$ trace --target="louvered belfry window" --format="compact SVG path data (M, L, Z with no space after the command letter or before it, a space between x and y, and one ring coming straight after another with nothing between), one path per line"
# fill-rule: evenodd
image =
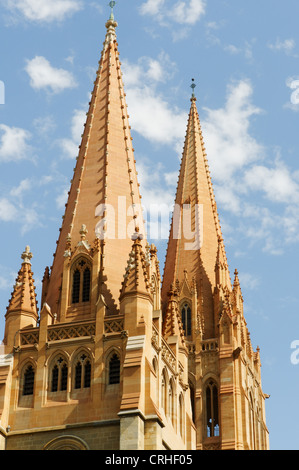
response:
M63 357L59 356L56 360L52 367L51 378L51 392L65 391L67 390L68 368L67 364Z
M91 281L91 268L88 262L84 259L80 259L73 268L72 273L72 292L71 296L72 300L72 304L87 303L90 301Z
M216 384L211 380L206 387L206 411L207 433L207 437L218 437L220 429L219 428L218 401L218 389Z
M74 385L75 389L77 389L90 388L91 382L91 363L87 355L83 354L82 354L78 360L75 367L75 378Z
M116 384L120 383L120 360L117 354L114 354L111 358L109 362L109 384Z
M25 371L24 376L23 391L23 395L26 396L33 395L34 389L34 377L35 375L33 367L30 364Z
M192 322L191 309L190 307L187 303L182 306L181 313L182 322L185 335L186 336L191 336L192 332Z

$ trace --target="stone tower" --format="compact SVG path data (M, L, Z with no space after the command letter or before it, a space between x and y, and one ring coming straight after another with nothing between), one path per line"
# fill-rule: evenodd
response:
M22 263L5 317L4 345L0 351L0 449L49 450L154 450L239 449L268 448L263 392L261 388L259 351L253 352L243 313L243 302L237 272L232 286L202 139L195 98L192 102L162 285L157 249L146 240L139 187L116 36L117 23L113 14L114 2L110 2L111 14L106 24L106 34L83 134L52 266L45 269L42 288L41 308L38 312L31 262L33 256L28 246L22 255ZM185 230L184 217L190 221L193 240Z
M184 341L176 297L169 297L170 327L164 337L161 304L161 278L156 248L146 241L133 148L116 36L117 25L112 11L106 26L106 34L75 169L52 266L46 268L43 280L41 310L38 315L31 262L32 255L28 246L22 256L23 262L7 309L4 339L4 351L0 351L0 448L9 450L18 449L89 449L93 450L196 449L196 430L192 420L191 399L188 383L188 351Z
M207 159L195 96L193 92L178 183L172 222L165 264L162 288L162 299L163 311L167 310L168 292L171 286L176 286L179 309L189 354L189 383L191 394L194 421L197 431L197 449L268 449L268 432L265 419L265 397L261 385L260 358L259 349L254 353L243 312L243 299L237 272L232 286Z

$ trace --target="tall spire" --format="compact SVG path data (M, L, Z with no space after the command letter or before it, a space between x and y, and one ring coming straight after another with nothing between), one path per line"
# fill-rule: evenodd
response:
M117 26L113 13L114 2L110 2L111 14L106 24L107 30L84 130L64 216L47 290L47 302L53 313L59 314L59 299L64 255L67 246L67 253L71 253L81 240L80 229L85 224L88 235L88 243L92 246L96 238L101 252L101 264L99 268L104 289L107 295L106 302L111 313L118 309L119 290L131 248L131 237L138 225L141 233L145 233L138 182L127 107L115 31Z
M162 290L162 300L166 305L168 292L172 283L184 281L184 272L188 273L195 280L199 298L203 298L203 312L206 334L213 338L214 328L214 321L209 312L213 312L213 293L215 285L215 267L220 243L224 251L220 224L207 159L200 122L196 105L196 98L194 92L195 84L193 80L192 87L191 105L177 189L174 214L169 239L164 271Z

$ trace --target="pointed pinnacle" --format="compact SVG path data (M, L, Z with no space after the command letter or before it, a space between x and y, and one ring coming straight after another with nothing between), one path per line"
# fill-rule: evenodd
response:
M30 251L30 247L28 246L26 246L25 250L22 254L21 257L23 260L23 264L31 264L30 261L31 260L33 256L31 252Z

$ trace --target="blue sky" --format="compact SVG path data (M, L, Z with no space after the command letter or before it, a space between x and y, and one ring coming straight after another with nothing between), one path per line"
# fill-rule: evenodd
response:
M271 449L299 449L299 366L293 342L299 339L298 251L299 241L299 156L298 133L299 103L299 65L298 0L250 0L209 1L199 0L119 0L114 12L119 25L117 33L142 194L144 203L173 203L190 102L190 79L195 78L197 101L231 273L238 268L245 304L245 314L253 345L261 348L263 390L271 396L266 405ZM6 90L0 105L0 225L2 246L0 265L0 331L4 332L4 316L25 246L29 244L34 256L32 261L39 301L41 280L46 266L51 265L69 187L89 99L105 35L105 22L109 15L108 0L0 0L0 79ZM161 268L164 264L166 240L158 240Z

